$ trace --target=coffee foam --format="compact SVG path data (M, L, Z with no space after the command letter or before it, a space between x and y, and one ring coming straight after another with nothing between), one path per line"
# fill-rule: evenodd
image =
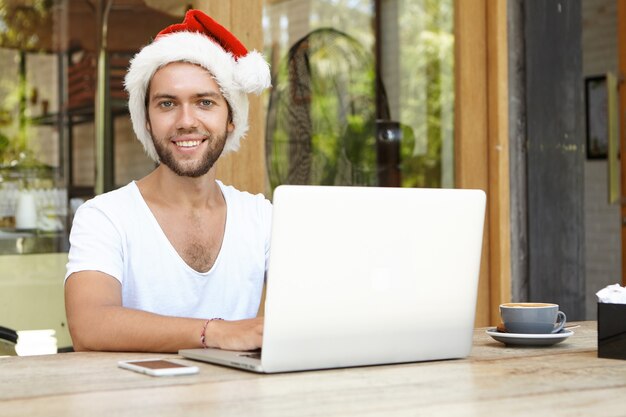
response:
M549 307L553 307L558 305L551 303L533 303L527 302L529 303L505 303L501 305L502 307L509 308L534 308Z

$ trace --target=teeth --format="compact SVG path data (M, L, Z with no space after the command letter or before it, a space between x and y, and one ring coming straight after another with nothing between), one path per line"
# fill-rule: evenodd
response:
M176 145L180 147L192 147L197 146L202 142L198 140L194 141L182 141L176 142Z

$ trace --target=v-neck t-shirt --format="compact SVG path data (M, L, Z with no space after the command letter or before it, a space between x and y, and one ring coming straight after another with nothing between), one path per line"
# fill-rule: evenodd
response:
M119 281L122 289L122 306L170 316L200 318L220 317L229 320L238 320L256 316L259 307L269 256L272 204L261 194L253 195L217 181L226 202L226 222L222 245L213 266L206 272L199 272L190 267L178 253L168 239L143 198L135 182L96 197L81 205L75 214L71 230L66 279L74 272L90 270L106 273Z

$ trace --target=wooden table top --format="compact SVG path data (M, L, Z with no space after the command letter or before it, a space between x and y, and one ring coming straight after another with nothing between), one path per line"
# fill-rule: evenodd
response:
M0 363L0 416L212 416L382 416L531 415L545 415L549 412L551 416L594 415L626 415L626 361L597 358L596 322L582 322L573 335L562 343L549 347L508 347L491 339L482 328L475 331L473 352L467 359L268 375L262 375L196 362L201 372L195 376L151 377L117 368L117 360L178 356L128 353L68 353L44 356L1 358Z

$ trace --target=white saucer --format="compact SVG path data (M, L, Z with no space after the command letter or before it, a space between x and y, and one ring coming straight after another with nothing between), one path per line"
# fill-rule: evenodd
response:
M494 339L507 345L536 346L550 346L562 342L570 336L575 333L571 330L564 329L557 333L551 334L526 334L504 333L500 332L495 328L487 329L486 333Z

